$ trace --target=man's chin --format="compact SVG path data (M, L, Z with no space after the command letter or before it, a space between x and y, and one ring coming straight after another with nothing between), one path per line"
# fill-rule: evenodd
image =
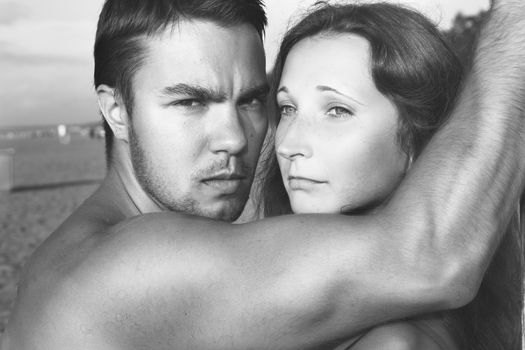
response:
M173 193L166 195L169 191L148 191L151 197L155 199L165 210L191 215L229 222L236 220L241 214L243 210L248 198L247 194L228 196L217 196L195 195L197 194L183 196L179 194ZM178 200L170 200L175 197Z
M241 214L243 210L247 200L237 200L221 201L221 203L216 203L208 208L203 208L202 216L208 217L210 218L227 222L232 222L236 220Z
M197 216L218 220L228 222L233 222L241 215L247 200L247 199L237 197L233 198L230 198L198 200L194 199L191 201L193 205L180 205L180 203L176 206L172 206L168 205L166 206L168 210L174 211Z

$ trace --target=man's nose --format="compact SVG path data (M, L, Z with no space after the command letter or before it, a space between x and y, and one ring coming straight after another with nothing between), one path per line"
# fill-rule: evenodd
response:
M296 117L290 121L281 121L278 127L276 138L276 150L277 154L289 160L293 160L300 157L310 158L312 155L312 148L310 143L311 137L308 125L298 117Z
M223 106L223 108L219 108L216 114L214 113L213 118L215 119L210 132L211 136L210 145L211 151L215 153L222 152L230 154L239 154L247 147L247 139L245 126L242 119L242 115L239 112L236 107Z

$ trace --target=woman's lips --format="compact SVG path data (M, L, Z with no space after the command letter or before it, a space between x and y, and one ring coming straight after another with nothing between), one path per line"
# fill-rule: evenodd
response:
M326 184L328 182L315 179L299 176L289 176L288 179L289 188L292 190L306 190L314 188L320 185Z

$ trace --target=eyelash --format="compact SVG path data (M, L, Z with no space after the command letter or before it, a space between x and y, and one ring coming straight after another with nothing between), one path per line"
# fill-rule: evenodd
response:
M266 104L266 98L263 96L258 96L260 97L255 97L247 98L246 100L240 101L240 105L243 106L250 108L258 108Z
M344 107L338 106L334 106L329 109L326 114L331 117L336 119L345 118L348 114L348 116L352 116L355 114L349 109ZM296 113L295 107L294 107L290 105L281 105L283 106L279 106L280 112L281 117L286 117L290 116L295 113ZM287 111L289 112L284 111L287 109L293 109L293 111ZM335 113L330 113L331 110L338 111Z
M345 116L346 115L352 116L355 114L349 109L344 107L338 106L333 106L335 107L331 107L327 112L327 116L328 115L333 118L337 118L338 119L347 117ZM343 111L343 113L337 113L337 112L334 114L328 113L333 110L339 110L339 112ZM345 115L341 115L344 114L346 114Z
M296 113L295 112L295 107L294 107L290 105L281 105L283 106L279 106L279 109L281 117L286 117L291 115L292 113L287 113L286 114L285 109L293 109L293 113Z
M188 109L198 109L206 106L206 103L197 98L185 98L187 99L182 99L174 101L169 104L170 106L187 108ZM258 108L264 105L266 101L265 96L261 97L253 97L240 102L239 105L244 107L253 108Z
M204 103L197 99L193 98L187 98L189 99L184 99L175 101L169 104L172 106L176 106L188 108L199 108L205 105L204 104ZM197 105L194 105L194 103L197 103Z

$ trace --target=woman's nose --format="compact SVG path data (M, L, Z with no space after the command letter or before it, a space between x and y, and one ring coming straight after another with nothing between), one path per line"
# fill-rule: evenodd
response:
M278 126L276 134L276 151L278 155L290 160L291 160L301 157L308 158L312 156L312 148L310 142L311 138L310 131L311 128L303 121L302 121L297 117L290 121L281 120Z

